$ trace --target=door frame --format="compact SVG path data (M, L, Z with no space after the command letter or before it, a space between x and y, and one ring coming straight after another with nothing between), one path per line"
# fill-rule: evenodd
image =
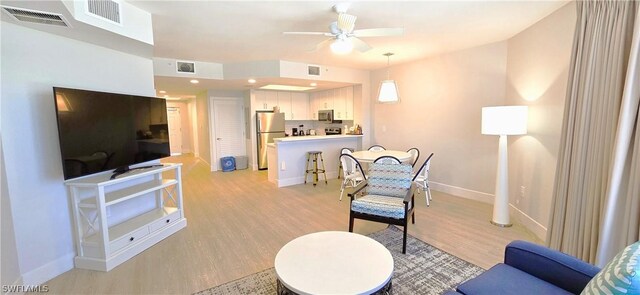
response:
M169 126L169 116L170 109L174 109L171 111L178 111L178 118L180 122L180 152L176 153L177 152L170 152L171 156L183 155L183 143L182 120L183 119L182 114L181 107L179 106L167 106L167 125ZM170 127L169 127L168 128L169 134L169 139L171 136Z
M216 141L217 136L214 123L215 123L215 112L214 101L238 101L242 109L241 112L241 123L243 146L246 146L246 132L245 117L244 115L246 106L245 106L243 97L224 97L210 96L209 99L209 126L210 134L209 138L210 144L211 164L210 171L218 171L219 163L219 157L217 152L217 148Z

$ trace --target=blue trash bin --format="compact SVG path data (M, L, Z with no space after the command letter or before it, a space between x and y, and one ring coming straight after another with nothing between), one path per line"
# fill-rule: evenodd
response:
M223 157L219 160L221 160L222 171L224 172L228 172L236 170L235 159L234 157Z

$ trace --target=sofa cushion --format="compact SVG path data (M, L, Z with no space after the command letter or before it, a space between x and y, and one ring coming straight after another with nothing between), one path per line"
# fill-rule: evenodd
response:
M623 251L617 254L587 285L581 294L589 295L594 294L640 294L640 241L626 247Z
M530 275L522 271L502 263L494 266L477 277L468 281L457 287L457 291L463 294L470 295L479 295L488 294L486 295L502 294L506 295L511 294L525 295L526 294L545 294L549 295L554 294L573 294L565 290L547 282Z

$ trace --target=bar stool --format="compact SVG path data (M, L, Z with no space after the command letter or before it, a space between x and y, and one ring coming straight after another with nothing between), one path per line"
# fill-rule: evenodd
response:
M318 174L323 172L325 180L325 184L327 184L327 178L323 159L321 151L308 151L307 154L307 160L305 174L305 185L307 182L308 173L311 172L313 175L313 185L316 186L318 179ZM318 169L318 158L321 160L322 169ZM310 170L310 164L313 165Z

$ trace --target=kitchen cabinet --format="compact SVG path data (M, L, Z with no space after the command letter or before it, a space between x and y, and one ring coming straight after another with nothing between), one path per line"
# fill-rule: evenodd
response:
M299 93L295 92L291 94L291 120L310 120L311 118L309 115L309 98L308 94L304 93Z
M310 98L310 109L311 119L317 120L317 114L319 110L328 110L332 109L334 112L334 119L339 120L353 120L354 107L353 106L353 86L339 88L311 93Z
M310 116L309 104L309 95L306 93L282 91L254 91L256 110L273 110L273 106L278 106L281 112L285 114L285 120L310 120L315 119Z
M273 107L278 106L278 99L277 92L273 91L255 91L255 93L256 110L273 110Z
M353 120L353 87L342 87L344 88L334 89L333 95L334 109L334 115L335 119L340 120Z
M277 104L279 107L281 112L285 114L285 120L291 120L293 119L292 114L292 101L291 94L290 92L278 91L277 93L276 91L277 100Z

